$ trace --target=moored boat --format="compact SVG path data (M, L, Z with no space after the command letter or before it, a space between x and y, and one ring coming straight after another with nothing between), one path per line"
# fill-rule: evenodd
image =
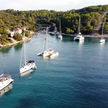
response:
M34 61L32 60L30 60L26 62L23 67L20 68L20 74L25 74L23 73L27 74L26 73L34 71L37 67L36 66Z
M54 50L50 48L48 49L47 50L48 38L48 31L47 33L48 29L47 27L46 31L46 35L45 40L44 48L43 52L38 53L38 54L36 55L41 56L45 59L50 59L55 57L59 55L59 53L54 51Z
M61 32L58 36L58 38L62 40L62 37L63 39Z
M48 58L53 59L59 55L59 54L60 53L56 52L50 48L46 51L44 51L43 56L43 58L47 59Z
M84 41L84 37L82 35L80 31L80 27L81 19L79 15L79 23L78 30L78 34L74 37L74 41Z
M0 77L0 96L12 89L12 85L14 80L12 79L10 75L1 74Z
M74 37L74 41L84 41L84 38L80 32L78 32L80 33L75 36L77 37Z
M25 42L24 45L24 63L21 67L21 62L20 65L20 70L19 68L20 76L26 75L24 74L29 73L35 70L36 68L37 70L37 67L34 60L32 60L26 61L26 57L25 48ZM25 34L24 37L25 39Z

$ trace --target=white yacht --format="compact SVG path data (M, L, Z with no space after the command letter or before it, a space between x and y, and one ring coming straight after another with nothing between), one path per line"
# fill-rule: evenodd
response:
M0 96L7 92L11 89L12 89L12 85L14 80L12 79L10 75L1 74L0 77Z
M62 37L63 39L61 32L58 36L58 38L62 40Z
M75 38L74 36L74 41L84 41L84 37L82 35L80 31L76 36Z
M81 20L79 15L79 23L78 30L78 34L74 37L74 41L84 41L84 37L82 35L80 31L80 26Z
M102 29L102 35L100 40L98 41L101 43L105 43L105 39L103 37L103 32L104 24L103 22Z
M21 76L27 73L29 73L35 70L37 67L34 60L32 60L26 61L25 47L25 41L24 44L24 63L21 67L20 65L20 71L19 69L20 73ZM25 34L24 36L24 42L25 40ZM21 63L20 64L21 66Z
M48 37L48 32L46 32L45 42L44 47L44 51L40 53L36 54L39 56L41 56L45 59L52 59L58 56L59 54L60 53L56 52L52 49L51 48L47 49ZM47 30L45 31L48 31L48 27Z
M33 71L37 68L35 62L32 60L28 61L24 64L24 66L20 68L20 74L24 74L25 72L25 74Z
M52 59L58 56L59 54L60 53L56 52L50 48L49 49L44 51L43 56L44 60L45 59L49 58Z

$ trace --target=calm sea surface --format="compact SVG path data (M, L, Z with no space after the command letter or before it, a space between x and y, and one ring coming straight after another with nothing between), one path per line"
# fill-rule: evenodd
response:
M72 37L64 37L62 41L58 39L54 36L49 36L49 41L48 46L59 52L60 55L55 59L51 60L44 60L40 57L36 56L36 54L40 52L43 48L44 41L45 35L43 34L38 34L37 36L35 35L32 39L32 40L26 43L26 47L27 59L31 59L35 61L37 65L38 69L31 74L28 75L20 78L18 70L20 65L20 62L21 54L23 47L23 45L19 44L19 45L8 48L3 48L5 49L0 50L0 74L4 73L6 74L10 74L14 80L13 87L13 89L9 92L0 98L0 108L108 108L108 39L104 45L100 45L98 41L99 41L99 39L87 38L84 43L82 43L74 42Z

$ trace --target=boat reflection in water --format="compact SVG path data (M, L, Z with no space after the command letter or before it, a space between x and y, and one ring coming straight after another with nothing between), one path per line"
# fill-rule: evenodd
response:
M104 43L100 43L100 52L103 50L105 43L103 42Z
M105 42L103 42L99 44L101 45L99 46L103 47L105 44Z
M84 44L84 40L80 41L79 40L79 45L83 45Z

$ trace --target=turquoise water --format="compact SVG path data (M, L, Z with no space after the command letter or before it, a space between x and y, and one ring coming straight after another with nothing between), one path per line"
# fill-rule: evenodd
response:
M18 45L13 47L7 48L0 50L0 73L11 74L12 78L14 78L14 80L13 89L9 92L0 98L0 108L108 108L108 42L105 43L105 45L101 45L98 43L99 39L91 39L87 38L83 44L79 44L78 42L74 42L72 38L70 37L64 37L62 41L57 39L55 36L49 36L49 46L59 52L61 54L56 59L50 60L44 60L40 57L37 57L36 54L40 52L42 50L45 36L44 34L39 34L38 36L34 36L32 40L26 43L27 57L27 59L31 59L35 60L37 65L38 69L31 74L28 75L24 77L20 77L19 74L18 70L20 65L20 59L23 46L24 45Z

